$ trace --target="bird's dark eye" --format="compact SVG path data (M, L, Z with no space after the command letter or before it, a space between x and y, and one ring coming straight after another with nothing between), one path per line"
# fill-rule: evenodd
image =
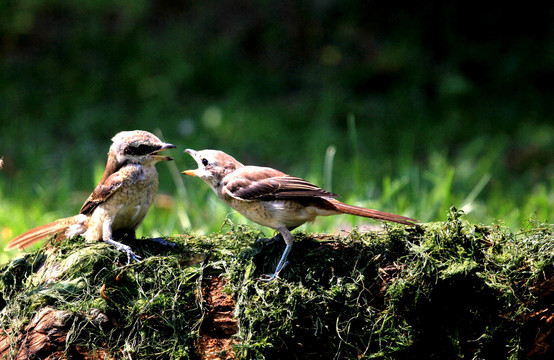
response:
M202 164L205 166L207 166L209 163L207 159L203 158L202 160Z

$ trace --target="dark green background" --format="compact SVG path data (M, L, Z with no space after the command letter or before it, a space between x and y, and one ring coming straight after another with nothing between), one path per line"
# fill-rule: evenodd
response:
M58 191L90 191L95 184L92 175L95 164L103 164L111 138L117 131L133 129L160 130L165 140L179 146L173 153L180 171L193 166L193 162L180 152L186 148L219 148L247 163L272 166L331 188L322 171L327 147L336 147L331 190L350 200L378 199L375 205L427 221L442 219L451 203L459 207L481 180L485 186L475 194L487 210L474 213L473 221L488 221L510 215L516 226L534 214L546 221L554 210L552 189L554 45L553 5L547 2L489 5L474 1L445 2L305 1L119 1L2 0L0 16L0 152L5 162L0 181L4 197L33 191L33 197L57 210L63 201L40 193L35 186ZM399 179L401 198L382 199L387 187ZM174 186L166 172L161 171L162 193L174 194ZM440 181L452 174L451 184L440 194ZM511 216L512 209L521 207L521 214ZM420 199L433 198L433 207ZM531 192L538 200L526 201Z

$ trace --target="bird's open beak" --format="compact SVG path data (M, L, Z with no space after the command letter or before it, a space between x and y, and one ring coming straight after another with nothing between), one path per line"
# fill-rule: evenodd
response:
M181 173L187 175L192 176L197 176L196 171L197 170L186 170ZM196 160L195 155L196 155L196 151L191 149L186 149L185 152L189 154Z
M151 153L157 160L162 161L169 161L173 160L173 157L161 155L159 153L166 150L176 148L176 146L172 144L166 143L161 147L161 148Z

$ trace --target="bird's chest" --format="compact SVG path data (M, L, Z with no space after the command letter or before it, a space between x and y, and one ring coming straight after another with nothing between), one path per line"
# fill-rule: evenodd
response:
M154 200L158 187L157 173L151 174L142 170L140 173L134 174L135 176L116 194L117 198L113 203L117 207L114 212L113 225L113 229L133 229L139 226L147 213Z
M315 216L306 212L304 207L296 201L284 200L260 201L254 201L248 202L235 199L231 199L228 204L247 218L261 225L267 226L275 229L280 227L293 228L299 226L308 221L312 221Z

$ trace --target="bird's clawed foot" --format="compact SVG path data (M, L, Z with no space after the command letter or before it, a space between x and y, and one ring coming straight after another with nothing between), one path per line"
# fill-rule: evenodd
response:
M289 265L289 262L288 261L283 264L280 269L276 270L277 271L273 274L264 274L259 277L258 280L262 282L271 282L279 278L279 275L284 268L288 265Z
M274 280L279 277L280 272L290 263L287 260L288 254L289 254L292 247L292 243L286 246L286 247L277 266L274 274L272 275L263 275L260 277L260 281L269 282Z
M131 264L131 260L135 261L136 262L140 262L141 258L141 257L135 254L132 250L130 246L121 243L110 239L108 240L103 240L107 243L113 246L118 250L125 253L127 256L127 265Z

